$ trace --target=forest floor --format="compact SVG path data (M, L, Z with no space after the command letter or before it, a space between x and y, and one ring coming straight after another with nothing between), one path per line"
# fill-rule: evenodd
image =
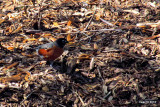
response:
M0 0L0 106L9 106L16 107L21 106L62 107L80 107L84 106L89 107L124 106L145 106L160 106L160 24L160 4L159 0L151 1L153 0L62 0L18 0ZM38 56L35 50L37 46L53 41L61 37L66 38L70 43L65 46L62 56L55 60L52 68L45 60Z

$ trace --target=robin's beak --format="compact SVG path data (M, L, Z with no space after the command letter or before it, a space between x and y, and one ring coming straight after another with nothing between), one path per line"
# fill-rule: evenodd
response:
M70 41L66 41L66 44L70 43L68 42Z

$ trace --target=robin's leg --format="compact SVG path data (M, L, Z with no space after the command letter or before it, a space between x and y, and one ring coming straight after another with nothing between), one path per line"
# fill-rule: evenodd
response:
M50 62L50 66L53 67L53 65L54 61L48 61Z

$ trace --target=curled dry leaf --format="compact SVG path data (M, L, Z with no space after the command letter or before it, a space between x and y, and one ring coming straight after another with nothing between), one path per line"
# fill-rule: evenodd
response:
M104 85L102 86L103 92L104 95L108 93L108 86Z
M14 47L7 47L8 50L13 51L14 49Z
M82 54L77 58L80 60L90 60L92 58L89 58L93 55L86 54Z
M70 43L74 41L76 36L75 35L72 39L71 37L70 32L67 36L67 41L69 41L69 43Z
M98 47L97 43L94 43L94 50L98 50L99 47Z
M113 96L109 96L108 100L110 103L113 99Z
M141 50L142 54L146 56L147 55L151 52L147 49L143 48Z
M139 15L140 13L138 9L134 9L136 10L123 10L123 12L127 12L132 13L136 15Z
M71 35L69 33L67 36L67 41L70 41L71 39Z
M94 63L95 59L93 56L90 62L90 70L94 68L94 65L95 61Z
M0 24L4 22L5 20L4 19L0 19Z
M29 41L38 41L38 39L34 38L31 38L23 40L23 43L25 43Z
M157 34L159 35L155 35L150 37L143 38L146 40L151 39L155 39L160 37L160 34Z
M60 25L57 23L59 22L53 22L53 26L51 27L58 27L59 29Z
M86 50L94 50L93 47L88 46L84 45L83 46L82 44L81 49Z
M14 63L10 65L6 68L7 69L5 70L10 69L15 66L19 64L19 62L14 62Z
M123 69L117 68L114 70L114 73L119 73L125 71Z
M114 81L117 80L115 81L119 80L117 81L122 80L122 77L121 76L118 76L108 79L105 80L105 83L108 83L114 80Z
M26 56L31 58L35 56L32 54L20 53L24 56Z
M20 73L19 74L11 76L12 77L6 77L0 78L0 81L4 83L7 82L15 82L23 80L23 79L25 76Z
M19 73L26 74L25 78L26 82L27 80L28 82L31 75L31 73L30 72L25 70L21 68L17 68L18 72L19 71L21 72Z
M87 90L93 90L101 85L102 84L93 84L91 85L87 84L84 86L87 86Z
M67 23L67 26L71 26L72 22L70 19Z
M56 38L52 37L50 37L49 40L51 40L53 42L57 40Z
M17 33L21 30L23 26L21 24L17 29L12 32L12 34Z
M109 89L113 89L115 86L116 88L116 86L119 81L120 80L115 80L111 81L111 83L109 85Z
M95 78L97 76L93 73L82 72L80 73L86 77L91 78Z
M65 82L65 80L62 74L60 74L56 75L60 78L58 79L63 82L64 80Z
M52 36L52 34L48 33L43 35L45 37Z
M50 89L46 86L42 87L42 89L44 92L48 92L49 90Z
M160 21L156 22L158 23L146 23L148 22L141 23L137 23L136 26L142 28L155 27L156 27L160 25Z
M100 16L101 16L100 12L99 12L95 14L96 20L100 20Z

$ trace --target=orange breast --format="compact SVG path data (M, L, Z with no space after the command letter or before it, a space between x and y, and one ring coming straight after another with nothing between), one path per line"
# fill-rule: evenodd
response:
M60 56L61 56L63 52L63 48L60 48L56 46L52 47L54 48L46 49L39 49L39 51L38 51L40 55L43 55L45 60L50 61L52 61L56 59Z
M38 52L39 55L43 55L43 56L47 55L47 50L45 49L39 49Z

